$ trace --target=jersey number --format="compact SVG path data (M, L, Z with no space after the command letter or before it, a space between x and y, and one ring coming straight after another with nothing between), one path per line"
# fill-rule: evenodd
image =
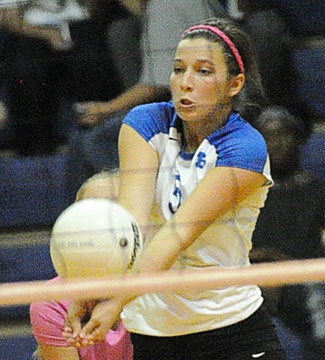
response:
M181 204L182 192L181 194L180 183L180 175L176 174L178 175L175 175L175 189L172 195L173 195L172 201L170 201L168 205L169 209L172 214L175 214Z

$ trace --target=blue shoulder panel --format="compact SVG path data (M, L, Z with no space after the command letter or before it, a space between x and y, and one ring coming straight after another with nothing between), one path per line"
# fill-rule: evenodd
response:
M148 142L151 138L160 133L168 134L170 125L175 112L173 106L171 102L162 102L160 103L152 103L138 106L131 110L128 114L123 121L123 124L127 124L135 130Z
M210 143L215 146L218 157L217 165L222 166L237 167L262 173L268 156L266 143L262 135L257 130L235 113L231 115L227 123L224 127L208 137Z

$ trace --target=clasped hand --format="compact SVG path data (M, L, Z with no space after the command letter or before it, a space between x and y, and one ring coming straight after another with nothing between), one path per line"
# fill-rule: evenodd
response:
M76 301L72 303L67 315L66 324L64 328L63 335L66 339L69 346L73 346L77 348L84 347L92 345L96 342L100 342L104 341L109 330L116 328L120 320L120 314L123 308L122 302L117 299L113 298L102 301ZM87 318L85 325L83 322L89 313L89 321Z
M88 127L92 127L100 124L102 120L103 116L108 116L110 113L109 108L105 103L99 102L85 102L83 103L76 103L74 107L75 110L78 116L78 120L79 124Z

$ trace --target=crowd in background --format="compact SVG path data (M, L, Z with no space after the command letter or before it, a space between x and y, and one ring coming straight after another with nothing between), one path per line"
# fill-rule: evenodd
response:
M55 151L58 145L69 141L69 135L79 129L92 125L99 121L99 114L107 116L119 110L127 110L135 104L125 102L123 98L118 102L111 102L132 87L140 77L142 56L140 49L141 34L148 24L145 8L153 6L150 1L105 0L86 1L78 0L3 0L1 6L0 48L1 52L1 96L3 108L7 115L5 120L3 115L0 136L0 149L13 149L22 155L36 155L47 154ZM281 4L295 1L252 1L235 1L207 1L205 6L213 7L217 16L231 16L245 28L255 43L264 87L269 100L274 104L287 106L291 112L301 116L306 125L306 131L310 130L313 120L312 110L295 93L297 78L292 60L293 39L296 33L318 35L323 31L314 14L310 17L317 25L311 23L311 31L294 27L294 15L300 13L298 8L292 17L282 10ZM169 94L157 93L152 97L153 87L145 95L146 100L139 98L136 102L147 102ZM101 109L88 103L97 101L110 103ZM78 121L78 108L82 113L87 107L87 116ZM162 66L163 62L156 59L152 61L153 66ZM322 5L315 4L315 12L322 10ZM79 102L89 106L75 107ZM176 23L172 32L177 28Z
M101 170L118 168L117 141L122 119L131 108L138 104L169 99L169 73L175 45L179 39L173 37L192 23L190 0L178 0L173 9L168 0L103 0L89 1L64 0L12 1L0 1L1 22L0 33L0 78L2 109L0 124L0 148L13 150L17 156L41 156L55 153L62 144L67 146L68 164L67 174L69 178L67 196L73 200L77 189L88 178ZM314 113L295 92L297 77L292 60L293 43L301 30L308 36L322 36L324 30L316 21L310 29L297 29L294 21L284 12L280 1L202 1L202 19L214 12L216 16L230 16L247 30L256 46L263 83L268 100L255 125L261 131L268 143L275 186L271 189L254 234L253 242L256 247L253 258L256 262L324 257L322 235L324 231L324 185L320 180L300 170L299 149L309 138L314 122ZM325 290L321 283L305 286L285 287L268 298L274 316L296 335L305 350L304 359L318 359L325 346Z

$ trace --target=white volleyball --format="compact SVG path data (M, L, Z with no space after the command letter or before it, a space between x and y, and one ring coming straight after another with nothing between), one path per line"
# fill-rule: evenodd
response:
M118 204L107 199L84 199L73 204L63 211L54 224L52 231L50 247L51 258L56 271L62 278L93 278L106 277L112 275L122 274L131 268L136 258L143 248L143 241L140 229L134 217L124 208Z

